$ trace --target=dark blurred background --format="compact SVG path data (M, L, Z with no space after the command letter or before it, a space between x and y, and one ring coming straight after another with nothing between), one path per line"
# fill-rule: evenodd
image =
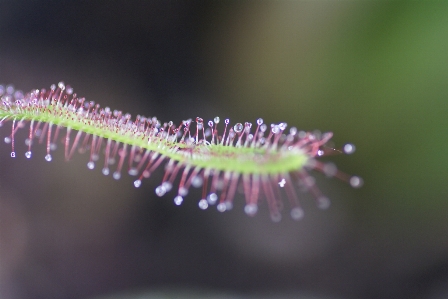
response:
M266 122L286 121L289 125L308 130L333 131L335 145L354 142L358 150L355 155L331 157L343 171L363 176L366 185L358 191L335 179L329 180L316 174L321 189L332 199L331 209L319 211L310 196L303 195L306 217L298 223L285 216L281 223L271 223L265 204L254 219L243 213L243 197L237 196L235 210L222 214L213 209L202 211L197 206L200 192L191 192L181 207L173 205L174 192L160 199L153 193L162 176L160 171L136 190L129 176L117 181L85 166L89 155L77 155L72 162L64 162L62 145L50 164L44 160L44 146L35 146L31 161L24 158L25 146L17 136L17 158L11 160L9 144L0 145L0 298L91 298L116 294L135 293L150 297L259 298L448 298L448 159L446 142L448 130L448 2L379 1L0 1L0 83L11 84L22 90L46 87L61 80L73 86L78 94L103 105L129 112L175 121L200 116L207 120L217 115L230 118L232 122L253 121L262 116ZM1 136L7 136L11 127L8 123L0 131Z

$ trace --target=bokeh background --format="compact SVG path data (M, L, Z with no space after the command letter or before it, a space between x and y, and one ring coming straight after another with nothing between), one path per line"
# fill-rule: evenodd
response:
M245 217L241 195L233 211L222 214L213 209L202 211L197 206L200 192L192 192L181 207L174 206L171 194L159 199L153 193L163 173L156 174L136 190L129 177L116 181L86 167L88 155L78 155L69 164L63 161L63 151L59 149L51 163L44 161L44 146L35 146L32 160L24 158L25 147L18 136L16 160L10 158L7 143L0 146L0 298L132 298L180 297L223 298L448 298L448 146L448 2L380 1L22 1L0 2L0 82L25 90L47 87L62 80L72 85L78 94L103 105L136 114L155 115L160 119L176 121L198 116L208 120L217 115L230 118L232 122L253 121L262 116L268 122L286 121L289 125L308 130L334 131L336 146L352 141L358 147L355 155L332 157L341 170L363 176L366 185L358 190L316 174L321 189L332 199L331 209L319 211L309 196L302 196L307 216L298 223L285 216L281 223L272 223L264 204L255 218ZM1 135L8 136L9 124L0 129Z

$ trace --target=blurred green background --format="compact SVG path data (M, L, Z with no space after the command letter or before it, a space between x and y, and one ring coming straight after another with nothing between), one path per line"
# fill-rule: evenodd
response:
M84 298L140 290L156 297L175 289L188 296L190 290L200 290L200 296L298 298L448 298L448 186L444 181L448 175L445 140L448 133L448 1L125 1L5 1L0 4L0 82L25 90L44 87L62 80L73 86L78 94L103 105L137 114L156 115L159 119L176 121L198 116L208 120L217 115L230 118L232 122L254 121L260 116L267 122L284 122L302 129L334 132L335 146L353 141L357 148L355 155L330 157L341 170L364 177L365 187L355 191L343 183L316 175L321 189L333 200L330 210L318 211L309 195L303 197L307 217L298 223L286 218L279 224L271 223L265 205L255 218L245 217L241 198L233 211L222 215L214 210L201 211L196 207L200 194L192 192L182 207L175 207L170 194L161 199L153 195L163 173L157 174L136 191L131 178L115 181L85 167L88 157L79 155L70 163L63 162L63 152L59 150L53 163L44 162L44 146L36 146L32 161L26 161L21 153L17 159L10 159L8 144L0 146L0 298ZM0 131L6 137L10 127L6 124ZM16 151L26 150L22 143Z

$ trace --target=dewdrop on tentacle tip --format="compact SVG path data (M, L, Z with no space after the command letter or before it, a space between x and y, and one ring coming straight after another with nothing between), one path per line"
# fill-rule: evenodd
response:
M51 153L60 140L64 145L65 160L70 160L76 150L89 153L88 169L94 170L98 164L103 175L111 175L115 179L120 179L123 172L136 177L133 184L137 188L141 186L144 178L149 178L155 170L165 165L162 181L155 189L156 196L161 197L172 191L174 203L180 206L188 195L190 187L202 188L202 195L198 202L199 208L204 210L214 205L221 212L232 210L235 194L240 191L244 194L245 202L244 212L251 217L257 214L260 200L267 203L273 221L278 221L282 218L283 197L289 202L291 218L298 220L304 216L297 191L298 186L311 193L318 207L324 209L329 207L330 200L320 192L308 170L315 170L347 182L353 187L361 187L363 182L360 177L348 175L338 170L334 164L318 161L319 157L336 153L352 154L355 150L355 145L347 144L340 150L327 147L327 142L332 138L332 134L300 131L293 127L288 130L286 122L268 125L259 117L253 126L250 122L230 124L230 119L225 119L222 124L219 117L205 121L201 118L183 120L178 124L160 121L155 117L138 116L134 119L128 114L95 104L77 96L71 87L61 82L47 89L33 90L26 94L14 89L12 85L0 86L0 127L7 121L11 123L11 132L3 140L12 146L11 157L16 157L15 135L18 130L28 126L25 155L29 160L32 156L32 145L36 142L46 144L45 160L53 161Z

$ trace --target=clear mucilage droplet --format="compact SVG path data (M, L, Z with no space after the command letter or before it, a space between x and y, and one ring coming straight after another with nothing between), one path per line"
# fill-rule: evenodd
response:
M206 199L201 199L198 204L199 208L203 210L207 209L208 207L208 203Z
M244 127L243 126L241 123L238 123L234 125L234 130L236 133L240 133L242 132Z
M174 203L179 206L180 205L181 205L183 201L183 197L179 195L174 198Z
M137 189L138 188L141 186L141 180L136 180L134 181L134 185Z

